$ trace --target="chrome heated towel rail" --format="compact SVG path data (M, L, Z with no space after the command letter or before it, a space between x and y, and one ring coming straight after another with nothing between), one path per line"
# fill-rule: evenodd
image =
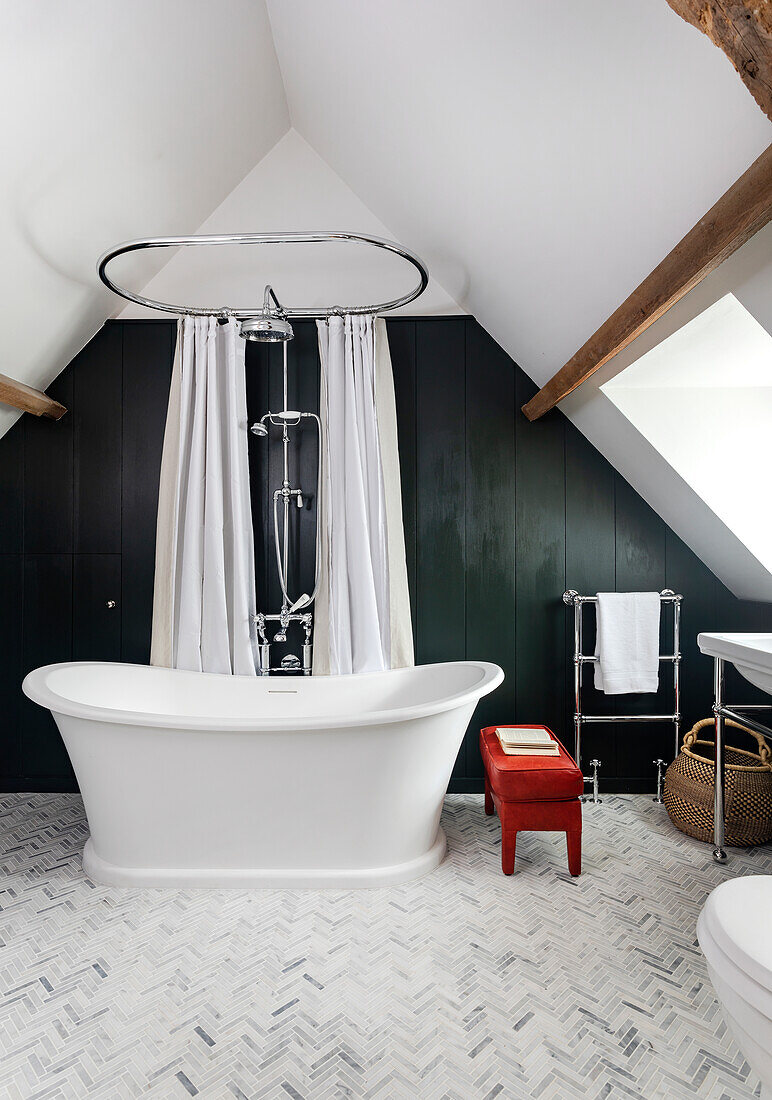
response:
M582 672L584 665L596 663L597 657L583 654L583 609L588 603L597 605L598 597L580 595L576 590L566 590L563 595L563 603L574 608L574 653L573 657L575 709L574 713L575 757L577 765L582 770L581 749L582 727L588 723L670 722L674 726L674 758L678 754L680 747L680 665L681 661L680 644L680 613L683 596L665 588L660 594L661 603L673 606L673 653L660 655L660 662L673 664L673 681L674 703L672 714L591 715L582 713ZM598 796L598 772L602 762L594 758L589 764L593 774L584 777L584 782L593 784L593 793L590 801L597 803L602 801ZM655 801L661 801L661 774L665 761L658 759L652 762L657 766L657 796Z

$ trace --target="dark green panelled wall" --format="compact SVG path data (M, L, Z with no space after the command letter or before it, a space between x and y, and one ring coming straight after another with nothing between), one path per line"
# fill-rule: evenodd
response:
M507 673L503 686L481 703L454 768L453 790L481 790L477 731L482 723L544 721L571 744L571 622L560 597L567 586L582 591L673 588L683 593L683 709L686 726L711 711L711 663L696 651L695 634L704 629L772 629L772 607L736 600L558 411L531 425L518 412L536 387L473 318L392 319L388 323L398 409L405 531L417 658L421 663L471 657L497 661ZM71 789L75 782L63 747L49 715L20 696L23 672L42 663L71 659L148 660L157 484L174 339L172 322L109 322L48 390L72 411L59 423L24 416L0 442L0 582L4 596L0 631L0 788L5 789ZM671 735L664 727L597 726L586 730L585 753L601 757L603 785L607 790L650 790L653 783L653 758L670 753ZM250 446L260 600L275 601L272 561L266 554L268 486L275 480L275 450ZM319 402L314 325L304 321L291 348L290 398L306 409ZM248 400L251 418L279 404L279 352L249 345ZM606 700L587 690L587 709L613 711L614 706L668 709L671 695ZM298 464L303 488L313 489L314 440L304 435ZM313 516L299 519L298 535L307 571Z

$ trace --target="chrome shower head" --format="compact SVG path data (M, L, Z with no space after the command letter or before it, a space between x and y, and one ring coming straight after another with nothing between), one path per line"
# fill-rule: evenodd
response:
M282 308L269 284L265 289L262 313L241 320L240 331L242 337L251 341L276 343L289 341L295 336L292 327L284 317ZM272 297L276 308L270 306Z
M252 424L250 427L250 432L257 436L264 437L268 435L268 428L262 420Z
M251 341L276 343L289 341L295 336L290 324L276 313L272 312L266 315L265 313L252 317L242 319L240 333L243 338Z

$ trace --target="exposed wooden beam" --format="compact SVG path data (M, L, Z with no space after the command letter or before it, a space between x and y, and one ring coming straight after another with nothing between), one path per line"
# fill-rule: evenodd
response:
M772 2L768 0L667 0L671 9L702 32L725 53L762 110L772 120Z
M0 375L0 403L7 404L38 416L43 416L56 420L60 419L68 412L65 407L42 392L1 374Z
M576 353L521 410L529 420L536 420L550 410L620 351L627 346L729 256L772 219L772 144L717 202L668 255Z

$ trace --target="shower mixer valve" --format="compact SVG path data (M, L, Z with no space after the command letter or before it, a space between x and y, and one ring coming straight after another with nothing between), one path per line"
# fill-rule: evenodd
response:
M279 619L280 629L275 633L273 641L282 643L287 641L286 633L287 629L291 621L292 621L289 609L285 606L281 610L278 617Z
M284 502L289 503L294 496L296 504L299 509L303 508L304 503L302 490L300 488L292 489L288 485L274 491L274 498L277 499L281 498Z

